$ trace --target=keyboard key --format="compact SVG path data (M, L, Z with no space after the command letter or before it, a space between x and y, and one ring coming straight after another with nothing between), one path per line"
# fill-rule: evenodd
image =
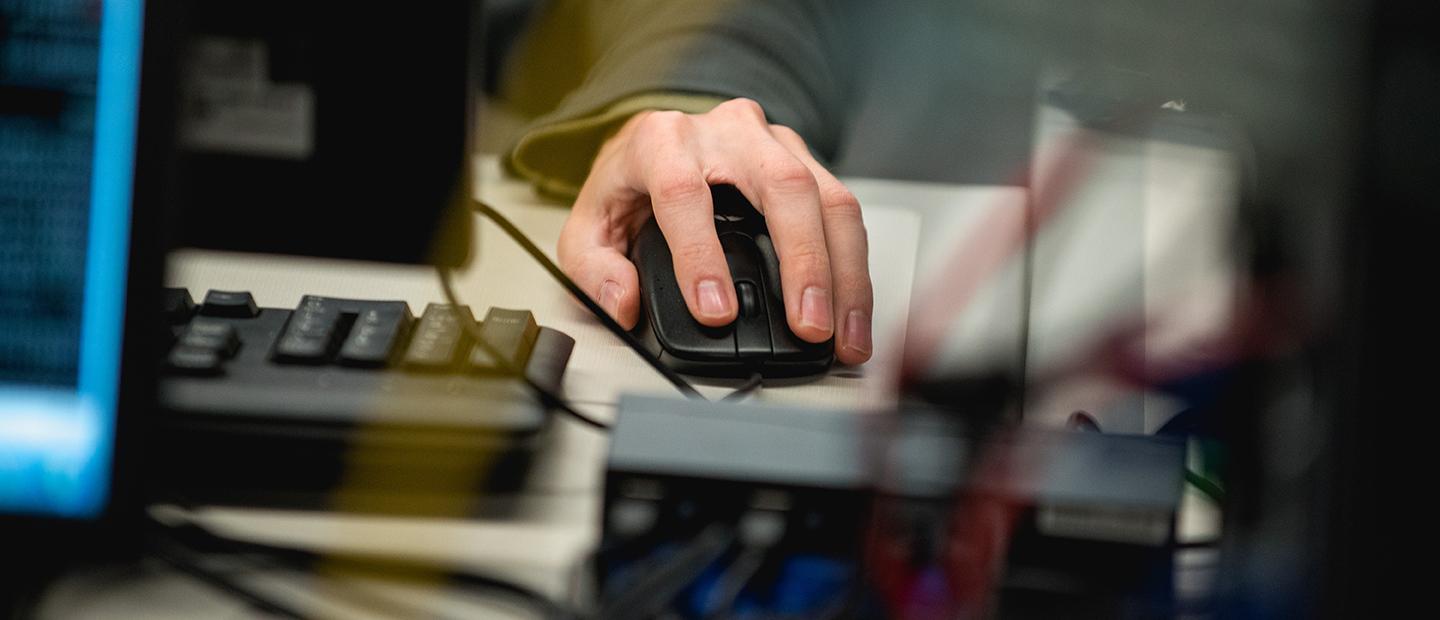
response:
M396 346L408 327L412 317L407 304L403 302L365 302L365 306L360 309L348 336L340 348L339 357L340 363L353 366L374 367L383 366L389 361Z
M276 362L311 364L324 363L331 357L340 332L342 315L340 306L325 298L314 296L305 296L298 307L292 314L275 346L273 357Z
M439 370L454 367L470 343L468 332L460 325L459 320L475 321L469 306L454 306L433 303L427 305L416 327L403 359L403 364L408 368L420 370Z
M184 288L168 288L164 290L162 301L162 313L169 324L174 325L182 324L188 321L194 313L195 303L189 291Z
M508 364L510 368L523 370L532 352L539 333L539 327L530 311L498 308L490 308L481 326L481 337L498 353L502 355L505 363L498 363L486 349L477 344L473 349L470 359L471 369L485 372L503 372Z
M212 376L220 373L222 366L222 359L220 353L213 349L184 346L183 344L171 350L167 357L167 365L173 371L180 374L200 376Z
M258 307L251 293L247 291L238 292L210 290L206 294L199 313L205 316L236 318L252 318L259 313Z
M177 346L198 349L207 349L215 352L223 358L233 357L238 348L240 343L234 326L205 319L198 319L186 327Z

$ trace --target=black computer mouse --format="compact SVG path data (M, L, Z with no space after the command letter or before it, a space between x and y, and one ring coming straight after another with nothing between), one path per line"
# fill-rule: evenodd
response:
M676 280L670 249L658 225L653 218L642 227L630 249L630 257L638 270L641 293L641 316L635 332L669 366L685 374L720 377L746 376L757 372L766 377L796 377L826 372L834 358L834 338L818 344L802 340L789 329L783 301L778 259L762 216L733 185L719 185L711 187L717 233L732 275L739 304L738 318L732 324L714 329L700 324L690 313Z

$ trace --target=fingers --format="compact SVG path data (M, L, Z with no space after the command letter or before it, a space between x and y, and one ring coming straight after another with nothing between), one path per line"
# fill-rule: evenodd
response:
M722 326L735 320L738 306L728 266L716 234L710 184L734 183L764 215L779 258L787 324L798 337L814 343L835 337L837 358L844 364L860 364L871 357L872 287L868 271L868 247L861 211L853 195L811 155L800 136L787 128L769 125L761 108L750 100L731 100L700 116L672 112L648 112L633 117L601 150L562 233L559 250L562 268L626 328L634 327L639 315L639 284L634 266L625 258L629 241L652 212L670 248L677 281L692 316L706 326Z
M670 249L677 282L693 317L703 325L715 327L729 324L736 318L738 305L732 279L715 228L710 187L702 168L690 118L680 113L659 112L649 115L649 122L638 126L629 147L631 152L623 159L624 177L631 188L648 194L655 219Z
M811 155L802 138L790 128L772 125L771 131L775 138L810 170L817 182L824 233L829 258L835 305L834 319L835 323L836 355L843 364L859 364L870 359L873 350L872 335L873 290L868 268L868 241L861 210L853 194Z
M822 342L832 337L834 330L834 310L830 260L821 218L818 183L810 169L770 135L767 124L745 137L732 134L721 146L737 166L738 186L764 215L779 259L787 323L798 337L811 342Z

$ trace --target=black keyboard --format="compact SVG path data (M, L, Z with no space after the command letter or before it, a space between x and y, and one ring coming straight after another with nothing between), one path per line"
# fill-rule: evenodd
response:
M324 503L339 489L348 492L448 495L455 480L475 480L473 469L483 461L485 489L514 485L524 472L524 461L553 416L514 370L521 369L532 382L557 393L575 341L559 331L538 325L530 311L490 308L478 322L469 307L430 303L416 316L406 302L305 296L295 308L261 308L249 292L210 290L197 303L186 289L166 289L164 312L170 337L160 389L165 468L170 491L192 499L290 505ZM382 461L381 474L354 484L358 467L373 467ZM473 321L489 347L478 346L461 322Z

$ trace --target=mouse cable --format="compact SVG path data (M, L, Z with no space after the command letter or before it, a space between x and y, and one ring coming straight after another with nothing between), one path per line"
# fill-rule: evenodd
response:
M618 323L535 245L522 231L490 205L478 199L473 201L476 211L492 221L538 263L612 333L687 397L696 399L705 400L704 396L690 383L678 373L664 364L659 358L648 350L627 330Z
M745 399L756 390L763 386L763 375L758 372L753 372L747 379L747 380L733 391L721 398L720 402L736 402Z
M168 541L192 554L221 553L252 556L254 561L276 567L308 572L320 566L377 574L437 576L452 584L478 591L502 593L523 601L539 612L544 619L573 620L582 616L537 590L513 581L469 570L454 570L421 561L356 554L326 554L297 547L244 540L217 533L207 527L189 519L176 523L150 515L149 521L163 530ZM178 561L187 565L178 568L242 598L260 608L284 617L299 618L304 616L236 583L234 579L172 555L160 558L171 563Z
M581 412L552 390L535 382L522 369L515 366L490 343L486 340L474 320L464 320L463 316L458 322L469 337L479 346L506 372L517 376L535 393L546 407L557 409L584 424L603 431L611 431L611 424ZM457 308L464 305L454 290L453 273L445 267L437 267L441 288L447 303Z

